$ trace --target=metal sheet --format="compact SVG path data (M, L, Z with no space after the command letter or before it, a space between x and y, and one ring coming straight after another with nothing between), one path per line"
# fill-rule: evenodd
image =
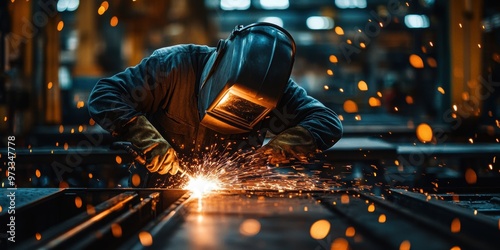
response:
M16 237L25 243L8 245L14 249L57 248L61 246L87 250L91 246L119 249L301 249L469 249L496 249L500 232L500 221L485 215L472 215L470 210L440 199L402 190L395 190L383 195L375 195L365 190L342 189L326 191L261 191L237 190L219 191L202 198L191 197L189 192L182 190L148 189L66 189L19 208L16 212ZM1 224L6 224L8 219L5 215L0 217ZM96 221L96 216L105 213L109 214ZM460 220L460 225L456 228L455 220Z
M262 193L242 192L234 194L221 193L198 199L191 199L185 204L187 211L184 215L184 220L177 228L166 230L158 234L154 241L153 248L172 249L287 249L329 249L335 239L344 238L345 230L350 226L338 216L332 213L318 202L310 193L284 193L274 192ZM374 245L360 237L345 240L359 247L363 246L372 249L379 249ZM318 225L313 227L317 221L323 221L325 226Z

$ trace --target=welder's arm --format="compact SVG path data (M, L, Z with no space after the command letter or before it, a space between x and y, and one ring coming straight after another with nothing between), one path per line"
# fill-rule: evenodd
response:
M305 90L290 79L283 96L277 106L272 112L273 118L269 119L270 123L267 127L269 131L277 135L267 144L256 151L259 153L263 153L268 156L268 162L273 164L286 161L292 158L303 161L307 160L307 157L312 155L320 151L327 150L341 139L343 131L341 121L335 112L314 98L308 95Z
M123 127L136 117L147 114L152 114L158 111L165 99L169 86L164 79L169 76L169 71L163 70L162 62L157 54L153 52L153 55L144 59L137 65L129 68L110 77L100 79L96 84L90 94L88 104L89 115L104 129L116 136L121 134Z
M176 174L179 169L179 161L175 151L171 146L161 135L151 123L143 115L135 117L125 125L120 136L123 140L131 142L145 157L146 167L150 172L157 172L160 174L164 174L169 173L173 175Z
M130 142L141 151L140 153L145 156L146 166L149 171L163 174L176 172L178 168L178 161L174 150L144 115L157 112L168 91L168 85L164 79L168 76L168 71L163 70L162 62L159 55L155 52L149 57L142 60L138 65L131 67L110 77L99 80L90 94L88 107L91 117L103 128L108 131L117 139Z
M314 142L314 139L308 130L300 126L295 126L287 129L271 139L267 144L257 150L257 152L267 156L267 161L272 164L284 163L292 158L303 162L307 162L308 157L316 151L317 147Z

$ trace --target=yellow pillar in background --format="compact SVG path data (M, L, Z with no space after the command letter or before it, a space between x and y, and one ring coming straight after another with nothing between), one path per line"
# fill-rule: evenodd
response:
M31 80L34 73L34 45L33 38L42 30L39 22L35 23L31 17L33 16L33 4L29 1L8 1L8 7L11 23L11 32L7 35L6 42L6 48L7 52L5 60L9 61L15 61L20 62L20 65L8 65L7 71L16 69L9 80L9 84L11 89L19 90L25 93L33 93L36 88ZM7 129L8 124L15 134L20 134L30 129L35 119L35 112L43 113L43 102L41 101L33 104L40 108L35 111L30 110L32 109L19 111L16 106L0 106L0 114L3 124L0 128L0 130ZM41 100L38 95L36 100Z
M23 74L26 76L31 76L33 72L33 41L32 39L36 34L37 29L34 27L29 18L15 18L18 17L32 17L32 3L28 1L14 1L9 4L9 9L11 17L12 27L12 31L7 42L9 53L14 55L14 57L23 56L20 60L23 62Z
M127 26L125 37L125 48L127 60L127 66L133 66L137 64L146 56L144 53L144 47L145 49L144 41L146 34L144 28L145 22L137 21L138 22L128 21Z
M450 85L452 105L456 105L457 111L464 118L468 118L471 116L478 116L481 104L480 91L480 81L482 65L481 54L481 38L483 30L481 21L482 13L482 0L456 0L450 2L450 55L451 83Z
M81 1L76 14L77 21L75 30L78 32L78 47L76 51L76 56L75 58L76 62L74 70L74 76L100 76L102 72L100 68L97 66L96 57L96 44L98 44L98 34L96 25L97 13L96 1L87 0L89 1Z
M57 27L60 20L59 14L54 17L49 19L46 27L45 56L46 65L45 66L45 81L47 84L45 95L45 122L49 124L60 124L62 121L61 92L58 73L60 65L60 37Z

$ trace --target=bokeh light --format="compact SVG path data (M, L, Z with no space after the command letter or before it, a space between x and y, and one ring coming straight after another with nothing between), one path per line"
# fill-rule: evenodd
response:
M420 142L425 143L432 141L433 137L433 131L429 124L423 123L419 125L418 124L416 131L417 138L418 138Z
M322 219L323 220L319 220L313 223L310 228L310 234L313 239L320 240L325 238L328 234L330 232L330 228L331 226L329 221Z
M239 232L243 235L246 236L253 236L259 233L261 229L261 225L259 221L255 219L247 219L243 221L239 228Z
M138 236L140 241L141 245L145 247L151 246L153 244L153 240L152 236L149 232L143 231L141 231Z
M423 68L424 66L424 65L423 61L421 57L415 54L411 54L413 55L410 55L409 60L410 64L415 68Z
M343 108L346 113L354 113L358 112L358 107L356 103L354 101L350 100L346 100L343 105Z

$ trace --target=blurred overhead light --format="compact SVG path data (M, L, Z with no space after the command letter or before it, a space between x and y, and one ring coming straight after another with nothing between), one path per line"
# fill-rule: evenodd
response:
M366 0L335 0L335 4L338 8L342 9L353 8L365 8L367 7L367 3Z
M429 18L425 15L418 15L413 14L409 15L406 15L404 19L405 25L409 28L428 28L429 26Z
M495 28L500 27L500 14L496 14L492 15L490 19L491 21L491 23Z
M59 12L68 11L74 11L78 8L79 4L79 0L59 0L57 3L57 9Z
M244 10L249 9L251 2L250 0L220 0L220 6L222 10Z
M289 6L289 1L287 0L260 0L260 4L263 9L287 9Z
M332 29L334 26L334 22L332 18L323 16L311 16L307 18L306 23L308 28L312 30L325 30Z
M78 35L76 31L71 31L67 40L66 39L66 43L68 50L73 51L77 49L79 41L78 39Z
M315 39L312 33L313 32L298 32L296 31L294 35L295 42L298 44L303 45L312 45L315 43Z
M429 7L433 5L434 5L435 1L436 0L420 0L421 4L424 6Z
M63 66L59 67L58 75L59 77L59 82L61 89L68 90L66 89L71 89L72 85L71 76L71 74L69 70L66 66Z
M165 34L166 34L170 36L176 36L182 34L183 31L184 33L184 27L181 23L175 22L174 22L170 24L166 26L166 27L164 30Z
M283 27L283 20L281 18L277 17L263 17L258 20L259 22L263 22L272 23L277 25L281 27Z

